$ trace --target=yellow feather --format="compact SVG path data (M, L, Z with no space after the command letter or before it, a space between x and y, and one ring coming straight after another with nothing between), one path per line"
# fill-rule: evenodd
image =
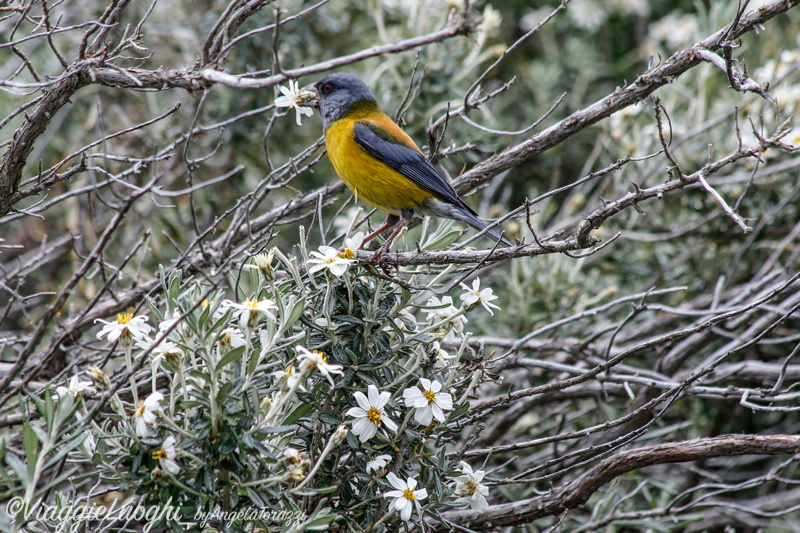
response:
M353 193L371 205L391 214L400 215L402 211L415 209L433 196L430 192L416 185L412 181L366 153L355 141L353 130L355 122L361 120L368 120L385 130L408 146L420 151L416 145L392 120L382 114L365 117L360 113L340 119L331 124L326 132L325 139L329 157L338 175Z

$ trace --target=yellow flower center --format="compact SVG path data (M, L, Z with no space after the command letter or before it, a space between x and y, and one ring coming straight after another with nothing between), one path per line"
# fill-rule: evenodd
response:
M472 496L476 491L479 485L474 481L470 480L470 481L465 482L463 486L459 490L460 495L467 496Z
M327 263L330 263L328 264L335 262L336 258L332 257L330 257L327 259Z
M411 489L405 489L404 492L404 496L407 500L412 501L416 500L414 493Z
M369 421L378 426L380 425L381 419L381 411L375 407L371 407L367 413L367 417Z
M256 309L258 304L258 299L255 299L251 301L250 300L246 300L244 305L251 308Z
M317 355L321 357L322 361L322 363L327 363L327 356L322 351L318 350L312 350L312 353Z
M214 300L209 301L208 299L203 299L201 303L201 304L204 309L208 307L209 305L213 306L215 302Z
M435 403L436 399L436 393L430 390L424 390L423 394L430 404L431 403Z
M351 260L356 258L356 253L348 248L345 248L345 250L338 253L337 256L340 258L347 259Z
M161 459L166 459L168 458L167 453L165 450L161 449L161 450L154 451L152 454L152 458L156 460Z
M118 314L118 324L123 325L121 324L126 324L130 323L133 317L133 313L126 313L124 314Z
M142 417L144 413L145 409L144 401L140 401L138 407L135 412L133 416L136 417Z

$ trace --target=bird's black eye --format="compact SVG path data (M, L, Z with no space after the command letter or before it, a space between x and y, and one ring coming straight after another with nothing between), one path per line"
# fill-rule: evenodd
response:
M326 94L330 93L333 89L333 87L331 84L328 84L324 85L323 89L322 89L325 94Z

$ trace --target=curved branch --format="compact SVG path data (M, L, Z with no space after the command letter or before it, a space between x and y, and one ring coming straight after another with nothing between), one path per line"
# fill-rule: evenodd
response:
M566 511L585 504L594 492L604 485L627 472L653 465L701 460L716 457L746 455L769 455L792 454L800 452L800 436L788 435L727 435L711 438L701 438L688 441L663 444L623 451L605 459L576 479L543 495L516 502L494 505L481 512L473 511L451 511L442 514L445 520L466 528L479 530L524 523L547 516L556 516ZM450 527L441 523L436 526L436 531L446 531Z

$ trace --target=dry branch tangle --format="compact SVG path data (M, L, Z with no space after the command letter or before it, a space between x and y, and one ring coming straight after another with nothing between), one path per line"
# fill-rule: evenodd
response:
M628 472L651 465L691 461L725 456L794 454L800 451L800 436L788 435L761 436L757 435L726 435L712 438L702 438L689 441L638 448L618 453L602 461L576 479L544 495L520 501L491 506L482 513L473 511L453 511L442 514L445 519L460 526L478 530L524 523L547 516L556 516L567 510L575 508L586 503L593 493L605 484ZM439 524L436 531L448 531L448 526Z
M76 60L57 85L48 89L40 103L35 106L28 119L15 133L13 142L3 155L0 165L0 216L5 215L13 206L13 197L19 186L25 164L35 141L44 131L50 119L80 87L94 83L108 86L140 90L144 89L165 90L180 88L192 91L208 87L214 79L232 84L243 83L242 79L209 70L203 73L205 66L195 65L180 69L166 69L148 70L104 65L103 57L86 60ZM499 173L525 161L619 110L641 100L676 77L702 61L697 56L695 49L718 50L725 39L734 39L756 28L763 23L797 5L800 0L777 0L743 17L737 27L729 31L725 28L693 47L675 54L663 64L645 73L634 82L584 109L577 112L526 141L486 160L458 178L453 185L461 192L472 189ZM382 53L391 53L420 46L466 33L470 29L469 20L461 24L438 32L399 43L368 49L345 57L279 74L258 82L259 87L281 83L290 77L322 72ZM123 2L111 16L118 16L128 2Z

